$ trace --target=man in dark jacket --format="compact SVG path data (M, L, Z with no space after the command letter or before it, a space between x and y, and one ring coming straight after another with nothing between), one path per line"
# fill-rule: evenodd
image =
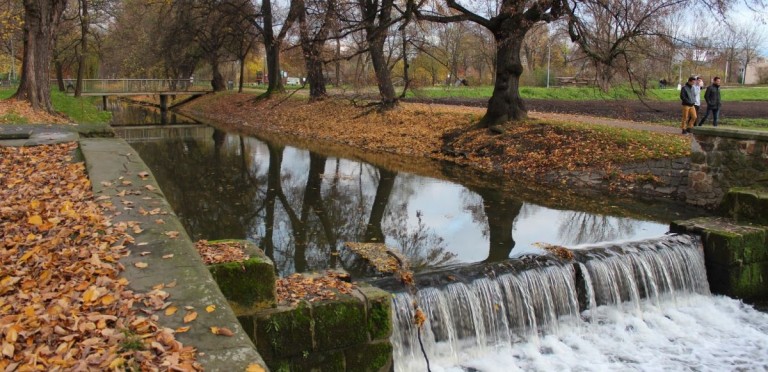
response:
M702 126L709 116L711 111L713 115L713 126L718 126L719 113L721 105L720 90L720 77L714 77L713 82L706 90L704 98L707 104L707 110L704 116L698 124L698 126Z
M696 80L694 77L690 77L685 85L682 86L680 94L680 98L682 103L682 122L681 124L682 134L687 134L691 132L691 129L696 122L697 114L694 106L695 102L695 94L693 90L693 85Z

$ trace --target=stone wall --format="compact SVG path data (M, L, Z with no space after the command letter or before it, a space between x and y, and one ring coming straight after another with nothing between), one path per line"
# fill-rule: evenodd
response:
M302 302L295 306L280 306L237 317L246 332L255 343L259 352L272 371L358 371L385 372L393 369L392 346L389 340L392 331L391 320L391 295L387 292L368 286L362 286L352 295L342 295L336 300L327 300L315 302Z
M764 187L768 185L768 132L739 129L707 127L695 127L694 132L694 137L686 198L686 203L711 209L718 207L720 203L731 188L748 186Z

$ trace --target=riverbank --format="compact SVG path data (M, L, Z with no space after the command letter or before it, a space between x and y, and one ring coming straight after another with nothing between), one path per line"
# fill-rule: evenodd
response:
M654 131L557 119L552 114L532 114L528 121L503 125L503 134L495 134L486 129L472 127L484 114L483 108L407 103L392 112L380 113L365 104L343 99L331 99L309 104L305 99L283 98L256 101L256 96L247 94L218 94L203 97L184 106L181 112L227 129L255 135L269 133L322 144L351 146L369 152L451 162L471 169L512 178L540 182L546 180L560 186L569 184L568 180L580 173L595 173L604 179L605 188L631 193L639 182L653 181L653 175L624 174L620 169L623 165L665 159L678 159L690 156L690 137L665 132L667 128Z

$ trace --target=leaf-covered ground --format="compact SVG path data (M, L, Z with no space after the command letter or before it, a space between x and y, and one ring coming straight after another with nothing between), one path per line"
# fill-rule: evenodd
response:
M28 102L16 100L0 100L0 124L33 124L37 123L56 124L61 124L68 123L70 121L63 117L50 114L44 111L32 109Z
M0 370L96 370L119 369L146 370L196 370L201 368L195 361L195 348L176 342L173 330L157 326L158 316L151 310L167 307L167 294L159 287L146 294L137 294L128 289L126 279L121 277L120 257L129 253L124 246L134 241L127 232L132 228L126 223L112 223L106 213L108 209L93 198L83 163L74 163L71 156L77 144L27 147L0 147L0 353ZM139 307L149 310L140 313Z
M383 113L340 99L331 99L309 104L305 99L285 99L255 100L252 94L224 94L201 98L183 109L196 116L202 116L241 131L256 133L264 130L321 142L344 144L365 150L453 161L490 171L501 171L507 174L533 179L546 172L553 171L604 169L627 163L652 159L678 158L690 155L690 137L666 133L670 129L661 127L659 131L636 130L603 122L594 125L549 119L543 120L534 119L505 125L503 134L494 134L487 130L472 127L484 113L483 109L456 106L404 103L396 110Z

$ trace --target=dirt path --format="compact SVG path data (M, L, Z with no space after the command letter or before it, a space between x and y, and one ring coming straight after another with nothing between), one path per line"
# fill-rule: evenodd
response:
M645 122L678 121L680 116L680 102L665 102L653 101L641 102L637 100L623 100L617 101L601 100L583 101L528 99L524 102L530 112L539 112L580 115L625 120L632 122ZM768 101L739 101L737 102L724 102L720 115L721 120L740 118L768 118ZM449 98L445 99L407 99L412 102L450 104L477 107L486 107L488 99L464 98ZM699 112L704 114L704 107Z
M542 120L566 122L604 125L638 130L642 130L660 133L679 134L679 128L675 127L666 126L648 122L642 122L606 117L600 117L576 114L568 113L546 112L538 111L529 111L529 117ZM476 112L477 115L481 115L485 112L485 108L472 105L467 106L457 102L448 104L438 103L431 104L431 106L444 108L455 107L460 107L464 110Z

